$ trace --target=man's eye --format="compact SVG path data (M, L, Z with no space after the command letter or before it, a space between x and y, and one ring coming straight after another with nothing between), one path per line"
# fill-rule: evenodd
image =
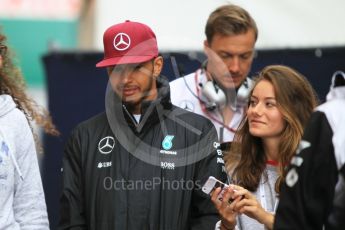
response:
M251 56L251 54L243 54L245 55L241 55L240 58L244 60L246 60L250 58Z
M221 54L220 57L222 59L227 59L231 57L231 55L227 54Z

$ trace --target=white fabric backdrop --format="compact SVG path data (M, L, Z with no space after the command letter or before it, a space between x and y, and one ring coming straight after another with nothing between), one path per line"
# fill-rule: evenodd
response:
M290 48L330 46L345 46L345 21L344 17L345 7L345 0L270 0L234 0L230 2L240 5L249 11L253 16L257 22L260 31L259 38L257 45L258 48ZM218 6L228 2L224 0L123 0L102 0L96 1L95 18L95 33L94 46L98 49L102 49L102 40L103 32L108 26L128 19L145 23L152 27L158 38L158 42L161 50L201 50L204 38L204 26L209 13Z

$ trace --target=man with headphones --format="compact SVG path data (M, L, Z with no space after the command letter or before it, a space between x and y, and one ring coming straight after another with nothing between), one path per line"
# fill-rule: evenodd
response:
M252 85L252 81L248 76L255 53L254 48L258 35L258 30L254 20L247 11L240 7L232 4L228 4L219 7L211 13L206 24L205 33L207 38L204 42L204 50L207 57L207 61L203 63L200 69L193 73L175 80L170 83L171 91L171 99L173 104L202 115L210 119L217 129L219 140L223 143L232 141L236 130L245 112L247 104L247 98Z

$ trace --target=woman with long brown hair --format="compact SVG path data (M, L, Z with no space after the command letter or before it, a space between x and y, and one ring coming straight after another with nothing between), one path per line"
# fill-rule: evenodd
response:
M303 129L317 103L316 95L310 83L298 72L287 66L275 65L264 68L260 73L251 92L246 116L242 121L229 153L224 156L231 186L226 190L222 202L217 198L220 192L219 187L212 195L212 199L221 216L219 224L220 229L273 229L274 215L278 200L280 188L286 174L285 169L297 149L303 133ZM233 200L230 204L228 199Z
M46 132L50 134L57 135L58 133L47 111L40 107L31 99L26 95L24 81L19 69L15 65L12 60L13 58L6 44L6 36L0 32L0 208L0 229L49 229L45 200L36 153L36 147L40 146L34 138L31 122L35 122L39 126L43 127Z

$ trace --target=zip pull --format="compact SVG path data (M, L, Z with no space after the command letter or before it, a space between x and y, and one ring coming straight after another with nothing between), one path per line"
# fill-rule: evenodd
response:
M128 115L135 126L136 127L138 127L139 123L132 117L132 115L127 109L125 105L122 105L122 107L123 107L125 111Z

